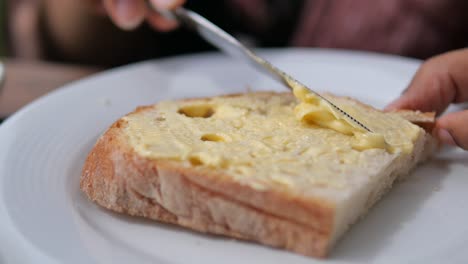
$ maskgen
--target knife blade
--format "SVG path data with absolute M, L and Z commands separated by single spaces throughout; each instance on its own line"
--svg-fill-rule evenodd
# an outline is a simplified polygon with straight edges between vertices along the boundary
M 372 132 L 369 128 L 345 111 L 329 100 L 297 80 L 265 59 L 259 56 L 253 51 L 244 45 L 235 38 L 196 12 L 180 7 L 173 10 L 160 10 L 156 8 L 147 1 L 146 2 L 151 9 L 167 19 L 173 19 L 178 21 L 185 26 L 197 33 L 208 42 L 222 51 L 253 66 L 257 69 L 283 84 L 288 88 L 292 90 L 296 87 L 305 88 L 336 111 L 343 118 L 368 132 Z

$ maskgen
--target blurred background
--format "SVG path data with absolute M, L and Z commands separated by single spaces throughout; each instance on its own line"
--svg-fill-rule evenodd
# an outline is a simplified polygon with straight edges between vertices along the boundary
M 201 14 L 250 45 L 260 47 L 315 47 L 370 51 L 424 59 L 451 50 L 465 47 L 468 43 L 468 1 L 464 0 L 236 0 L 188 0 L 186 6 Z M 195 35 L 181 28 L 167 32 L 159 32 L 145 22 L 133 30 L 123 30 L 114 25 L 109 18 L 101 0 L 0 0 L 0 55 L 6 67 L 6 77 L 0 97 L 0 118 L 5 118 L 30 101 L 66 83 L 102 70 L 137 61 L 187 53 L 211 50 L 210 46 Z M 128 4 L 136 0 L 104 0 Z

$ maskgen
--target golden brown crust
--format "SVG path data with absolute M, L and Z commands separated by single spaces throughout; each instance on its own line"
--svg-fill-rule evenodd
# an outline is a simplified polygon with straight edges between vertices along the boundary
M 436 113 L 434 112 L 423 112 L 408 110 L 397 110 L 399 111 L 394 111 L 403 118 L 419 126 L 428 132 L 431 133 L 435 125 L 435 121 Z
M 219 193 L 217 188 L 231 188 L 243 193 L 237 197 L 251 197 L 258 200 L 257 204 L 265 203 L 267 208 L 276 206 L 276 210 L 288 210 L 287 206 L 294 207 L 295 201 L 286 202 L 278 200 L 275 193 L 261 193 L 224 182 L 220 184 L 214 184 L 215 188 L 206 188 L 202 185 L 214 183 L 211 181 L 205 182 L 193 179 L 205 178 L 204 175 L 187 168 L 181 168 L 170 162 L 145 159 L 136 154 L 127 146 L 120 129 L 125 123 L 120 120 L 113 125 L 98 141 L 89 155 L 84 166 L 80 186 L 90 199 L 107 208 L 119 212 L 146 217 L 164 222 L 176 224 L 199 231 L 225 235 L 237 238 L 257 241 L 267 245 L 285 248 L 292 251 L 306 255 L 322 257 L 327 253 L 330 236 L 332 219 L 332 210 L 317 204 L 308 211 L 316 215 L 308 220 L 315 219 L 320 222 L 317 226 L 326 227 L 325 229 L 318 229 L 284 217 L 277 216 L 243 202 L 238 201 L 230 196 L 231 192 Z M 275 206 L 270 200 L 270 198 L 279 201 Z M 303 206 L 303 201 L 298 201 L 299 206 Z
M 179 225 L 199 231 L 225 235 L 259 242 L 264 244 L 283 248 L 306 255 L 320 257 L 325 256 L 330 246 L 334 221 L 334 205 L 320 200 L 303 198 L 279 191 L 260 191 L 239 184 L 226 175 L 203 169 L 185 166 L 178 162 L 148 159 L 136 154 L 128 144 L 122 129 L 127 123 L 121 119 L 110 127 L 106 133 L 100 138 L 88 156 L 84 165 L 80 186 L 90 199 L 105 207 L 115 211 L 149 218 Z M 138 107 L 131 115 L 154 108 L 154 106 Z M 269 92 L 255 94 L 267 97 L 273 94 Z M 285 96 L 291 96 L 288 92 Z

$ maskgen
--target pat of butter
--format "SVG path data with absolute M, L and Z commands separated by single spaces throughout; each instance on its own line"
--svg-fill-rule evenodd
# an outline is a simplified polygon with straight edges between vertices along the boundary
M 293 93 L 300 102 L 295 109 L 295 113 L 298 119 L 310 124 L 314 124 L 318 126 L 335 130 L 346 135 L 352 135 L 352 147 L 358 150 L 364 150 L 374 148 L 380 148 L 393 152 L 395 149 L 388 146 L 383 135 L 382 134 L 365 131 L 360 127 L 344 118 L 325 102 L 312 93 L 306 88 L 296 84 L 293 87 Z M 355 117 L 359 119 L 359 116 Z
M 384 137 L 382 134 L 374 133 L 368 133 L 354 132 L 354 139 L 352 145 L 354 149 L 361 150 L 372 148 L 390 149 L 385 141 Z

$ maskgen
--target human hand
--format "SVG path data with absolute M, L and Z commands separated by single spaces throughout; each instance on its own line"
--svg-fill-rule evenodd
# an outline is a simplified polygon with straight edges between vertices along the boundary
M 137 27 L 145 20 L 158 31 L 169 31 L 175 29 L 178 25 L 176 21 L 166 19 L 159 15 L 149 9 L 145 0 L 99 0 L 102 2 L 104 9 L 114 23 L 119 27 L 125 30 L 131 30 Z M 161 9 L 173 9 L 184 4 L 186 0 L 150 0 L 149 2 L 155 7 Z
M 408 87 L 400 97 L 386 107 L 386 110 L 408 109 L 426 111 L 436 111 L 437 114 L 441 114 L 452 103 L 457 103 L 468 102 L 468 48 L 446 53 L 432 58 L 426 61 L 419 69 Z M 439 117 L 436 122 L 433 133 L 441 142 L 449 145 L 458 146 L 468 151 L 468 109 L 463 111 L 446 114 Z

